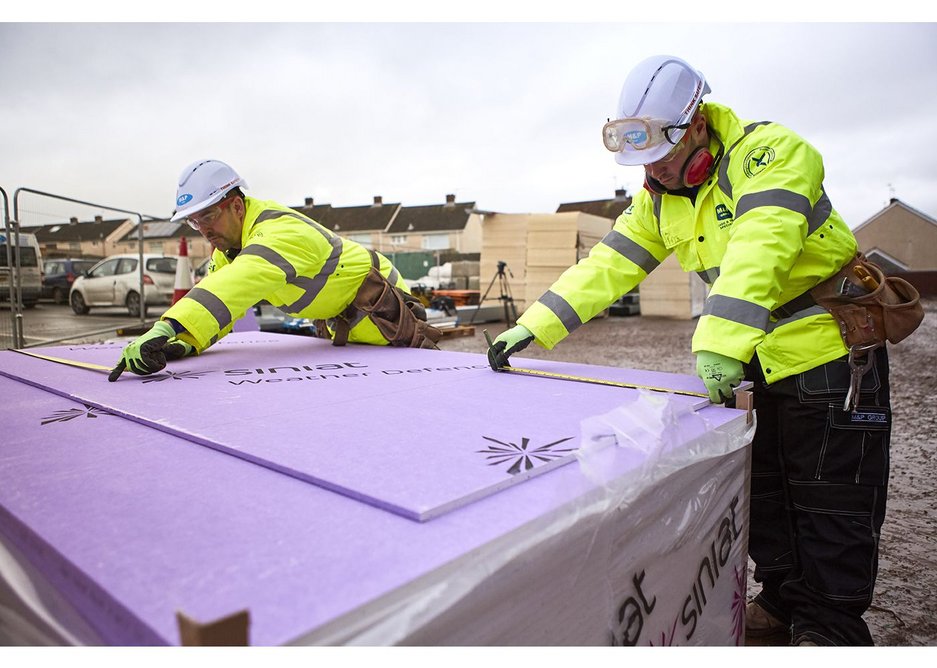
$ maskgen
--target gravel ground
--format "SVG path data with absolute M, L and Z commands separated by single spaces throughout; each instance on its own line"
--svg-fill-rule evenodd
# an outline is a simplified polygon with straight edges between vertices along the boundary
M 865 616 L 877 645 L 893 646 L 937 646 L 937 507 L 934 490 L 937 470 L 937 299 L 925 300 L 926 319 L 916 333 L 897 346 L 890 346 L 893 422 L 888 510 L 881 537 L 880 568 L 873 605 Z M 695 372 L 695 358 L 690 351 L 690 342 L 697 322 L 641 317 L 610 317 L 589 322 L 550 352 L 534 345 L 511 359 L 524 357 L 691 374 Z M 439 346 L 448 351 L 483 352 L 487 347 L 482 330 L 486 327 L 493 338 L 504 329 L 504 323 L 477 324 L 474 337 L 444 339 Z M 749 579 L 749 595 L 756 593 L 759 586 Z

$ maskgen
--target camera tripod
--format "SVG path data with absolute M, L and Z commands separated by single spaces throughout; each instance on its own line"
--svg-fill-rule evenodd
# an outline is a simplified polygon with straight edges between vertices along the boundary
M 517 318 L 517 313 L 507 276 L 505 272 L 513 278 L 513 275 L 507 267 L 506 261 L 498 261 L 496 274 L 492 279 L 480 300 L 478 306 L 473 313 L 469 321 L 470 324 L 474 322 L 475 317 L 483 304 L 496 281 L 498 282 L 500 291 L 499 301 L 503 304 L 505 324 L 509 327 L 513 326 L 516 322 Z

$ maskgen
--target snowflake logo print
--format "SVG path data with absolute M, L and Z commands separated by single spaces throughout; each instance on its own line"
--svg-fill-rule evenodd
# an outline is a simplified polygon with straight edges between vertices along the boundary
M 535 467 L 534 461 L 547 462 L 558 459 L 573 451 L 573 448 L 567 448 L 557 449 L 557 446 L 574 438 L 568 437 L 534 448 L 530 448 L 530 438 L 523 437 L 519 445 L 513 442 L 506 442 L 487 436 L 481 437 L 495 444 L 477 452 L 485 455 L 489 466 L 500 466 L 511 461 L 511 465 L 506 472 L 514 476 L 523 470 L 528 471 Z
M 107 410 L 87 404 L 83 404 L 83 408 L 73 408 L 56 411 L 52 415 L 42 419 L 41 425 L 45 425 L 58 422 L 67 422 L 81 417 L 92 418 L 96 418 L 100 416 L 109 416 L 114 414 Z
M 167 380 L 175 380 L 196 379 L 210 372 L 204 371 L 192 371 L 178 372 L 166 371 L 165 373 L 148 376 L 142 381 L 143 383 L 156 382 L 161 382 Z

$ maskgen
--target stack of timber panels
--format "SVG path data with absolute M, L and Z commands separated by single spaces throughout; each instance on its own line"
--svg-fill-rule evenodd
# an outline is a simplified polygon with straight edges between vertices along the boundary
M 639 286 L 640 302 L 640 312 L 642 316 L 652 316 L 679 319 L 692 319 L 701 315 L 708 289 L 706 285 L 697 274 L 684 272 L 677 260 L 675 255 L 671 255 L 655 269 L 651 273 Z
M 553 214 L 499 214 L 486 218 L 483 225 L 483 235 L 480 265 L 481 288 L 483 292 L 497 271 L 498 260 L 505 261 L 511 273 L 508 277 L 514 301 L 519 313 L 541 296 L 563 272 L 588 254 L 589 250 L 605 236 L 612 227 L 613 220 L 579 212 L 566 212 Z M 494 287 L 489 293 L 485 303 L 491 303 L 498 299 L 500 293 Z
M 565 270 L 587 255 L 593 246 L 600 241 L 612 228 L 612 220 L 579 212 L 567 212 L 548 215 L 532 216 L 528 226 L 527 242 L 528 246 L 526 295 L 525 300 L 527 304 L 533 303 L 547 290 Z
M 498 305 L 501 294 L 497 278 L 499 262 L 506 262 L 505 276 L 519 315 L 523 308 L 526 274 L 527 250 L 526 244 L 528 220 L 531 216 L 527 214 L 495 214 L 485 216 L 482 225 L 482 245 L 479 264 L 479 289 L 483 296 L 487 295 L 482 305 L 487 306 Z

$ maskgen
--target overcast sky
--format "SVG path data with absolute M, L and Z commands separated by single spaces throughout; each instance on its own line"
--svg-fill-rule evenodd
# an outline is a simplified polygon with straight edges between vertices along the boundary
M 935 218 L 937 214 L 937 24 L 933 23 L 524 23 L 269 23 L 257 24 L 77 23 L 0 23 L 0 186 L 10 195 L 21 186 L 157 216 L 171 213 L 179 171 L 197 158 L 216 158 L 228 162 L 248 181 L 250 195 L 298 206 L 306 197 L 338 206 L 367 205 L 375 195 L 407 205 L 442 203 L 449 192 L 484 209 L 502 212 L 553 212 L 560 203 L 612 197 L 616 188 L 640 189 L 644 171 L 617 165 L 601 143 L 600 128 L 613 112 L 622 82 L 632 66 L 649 55 L 667 53 L 683 57 L 704 73 L 713 91 L 706 99 L 730 105 L 744 119 L 777 121 L 794 129 L 820 150 L 825 159 L 827 192 L 850 226 L 857 226 L 896 197 Z M 20 195 L 21 221 L 24 225 L 54 222 L 69 214 L 89 218 L 93 210 L 57 206 L 34 196 Z

